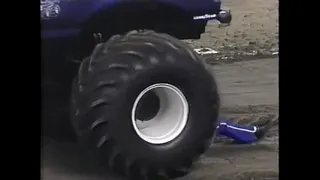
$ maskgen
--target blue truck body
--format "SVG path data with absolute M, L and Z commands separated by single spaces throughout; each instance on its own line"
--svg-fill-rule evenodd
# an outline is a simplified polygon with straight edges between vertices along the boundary
M 221 0 L 40 0 L 41 35 L 42 45 L 42 58 L 45 75 L 47 79 L 59 79 L 53 81 L 66 81 L 69 83 L 74 76 L 77 68 L 77 63 L 90 54 L 97 43 L 106 42 L 112 35 L 121 34 L 134 30 L 146 29 L 167 34 L 179 39 L 199 39 L 201 34 L 205 32 L 205 28 L 209 20 L 216 20 L 222 23 L 229 23 L 231 20 L 231 13 L 221 9 Z
M 208 15 L 207 17 L 198 19 L 196 17 L 194 21 L 207 21 L 211 19 L 216 19 L 209 14 L 216 14 L 220 9 L 221 4 L 220 0 L 41 0 L 41 13 L 41 23 L 42 27 L 41 36 L 44 39 L 53 38 L 68 37 L 72 37 L 77 36 L 88 21 L 97 14 L 102 12 L 111 10 L 115 7 L 130 3 L 153 3 L 164 4 L 169 7 L 173 7 L 180 10 L 178 12 L 185 12 L 189 14 L 191 18 L 194 17 Z M 130 16 L 129 12 L 127 16 Z
M 59 81 L 63 81 L 68 77 L 72 79 L 77 67 L 74 62 L 78 62 L 90 54 L 97 43 L 104 42 L 114 35 L 121 34 L 134 30 L 146 29 L 167 34 L 179 39 L 199 39 L 202 33 L 204 33 L 208 21 L 213 20 L 228 24 L 231 20 L 231 13 L 221 9 L 221 0 L 40 0 L 41 35 L 42 45 L 42 59 L 46 76 L 55 77 L 59 75 Z

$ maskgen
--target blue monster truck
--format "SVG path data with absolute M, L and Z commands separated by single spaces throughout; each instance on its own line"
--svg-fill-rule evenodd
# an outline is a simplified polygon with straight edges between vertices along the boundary
M 193 162 L 208 148 L 215 133 L 219 107 L 219 97 L 215 80 L 201 57 L 179 39 L 199 39 L 205 28 L 208 21 L 214 19 L 223 23 L 229 24 L 231 20 L 231 15 L 229 11 L 221 10 L 221 0 L 41 0 L 40 8 L 42 31 L 42 50 L 43 108 L 44 130 L 62 133 L 62 128 L 69 125 L 80 143 L 97 156 L 108 167 L 118 173 L 139 180 L 147 179 L 156 180 L 160 178 L 175 178 L 187 174 Z M 62 117 L 67 113 L 69 117 L 70 121 Z

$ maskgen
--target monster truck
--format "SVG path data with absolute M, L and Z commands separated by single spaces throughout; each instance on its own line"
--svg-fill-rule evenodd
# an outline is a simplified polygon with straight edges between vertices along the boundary
M 219 106 L 219 96 L 215 80 L 201 57 L 179 39 L 199 39 L 209 20 L 216 20 L 222 23 L 230 24 L 231 16 L 229 11 L 222 10 L 220 0 L 61 0 L 41 0 L 42 52 L 43 131 L 54 132 L 64 135 L 65 129 L 76 137 L 79 143 L 85 147 L 105 165 L 113 171 L 131 178 L 140 180 L 147 179 L 155 180 L 162 177 L 169 178 L 175 178 L 187 174 L 194 161 L 208 148 L 215 133 Z

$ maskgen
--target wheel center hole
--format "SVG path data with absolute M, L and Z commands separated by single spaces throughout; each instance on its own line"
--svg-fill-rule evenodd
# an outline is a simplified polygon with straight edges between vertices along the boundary
M 141 98 L 137 106 L 136 113 L 136 118 L 141 121 L 148 121 L 155 117 L 159 111 L 160 107 L 160 100 L 159 98 L 154 91 L 149 91 Z

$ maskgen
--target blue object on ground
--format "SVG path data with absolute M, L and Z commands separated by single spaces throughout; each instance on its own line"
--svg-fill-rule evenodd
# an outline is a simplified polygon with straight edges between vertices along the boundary
M 225 136 L 232 139 L 236 142 L 238 143 L 242 143 L 247 144 L 252 143 L 258 140 L 255 133 L 257 132 L 258 128 L 255 126 L 247 126 L 236 124 L 230 121 L 220 120 L 218 125 L 217 128 L 217 135 L 220 136 Z

